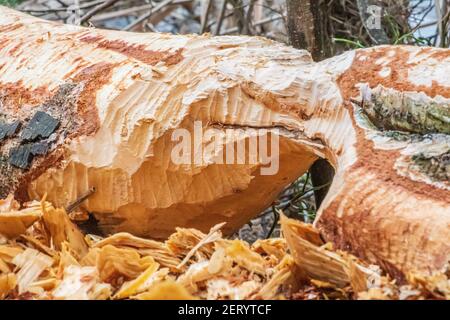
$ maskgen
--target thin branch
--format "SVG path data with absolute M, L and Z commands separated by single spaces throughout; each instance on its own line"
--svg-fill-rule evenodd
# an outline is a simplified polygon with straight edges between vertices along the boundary
M 171 3 L 175 0 L 165 0 L 160 3 L 147 13 L 139 17 L 134 21 L 128 25 L 123 28 L 122 30 L 128 31 L 132 29 L 144 21 L 148 19 L 155 13 L 159 11 L 168 5 L 173 4 Z
M 80 24 L 84 23 L 85 22 L 91 18 L 93 16 L 99 12 L 108 8 L 115 4 L 115 3 L 119 1 L 120 0 L 108 0 L 103 3 L 95 7 L 89 11 L 83 16 L 80 19 Z
M 137 6 L 120 10 L 112 12 L 108 12 L 100 14 L 96 16 L 92 19 L 93 22 L 97 22 L 116 18 L 130 15 L 144 11 L 150 10 L 155 7 L 154 6 L 153 4 L 147 4 L 145 5 Z M 193 1 L 191 0 L 176 0 L 170 5 L 181 5 L 185 4 L 190 3 Z
M 203 0 L 202 5 L 201 25 L 200 33 L 204 33 L 206 30 L 208 23 L 208 19 L 212 4 L 212 1 L 210 0 Z
M 224 18 L 225 13 L 227 5 L 228 0 L 223 0 L 222 3 L 222 4 L 217 21 L 216 28 L 214 32 L 214 35 L 219 35 L 220 33 L 220 29 L 221 29 Z
M 76 209 L 78 207 L 93 194 L 96 192 L 95 188 L 90 188 L 87 192 L 83 194 L 77 199 L 73 202 L 69 204 L 66 208 L 66 212 L 69 213 Z

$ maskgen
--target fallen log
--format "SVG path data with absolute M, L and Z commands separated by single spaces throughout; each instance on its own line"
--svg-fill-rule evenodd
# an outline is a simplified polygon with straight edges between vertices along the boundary
M 268 206 L 283 188 L 306 171 L 317 158 L 327 159 L 336 170 L 335 178 L 314 222 L 326 240 L 372 263 L 377 263 L 398 279 L 411 270 L 429 273 L 447 268 L 450 255 L 449 151 L 450 51 L 446 49 L 388 46 L 352 51 L 315 64 L 309 54 L 262 38 L 244 37 L 177 36 L 164 34 L 137 34 L 62 25 L 37 19 L 0 6 L 0 96 L 1 108 L 0 131 L 0 198 L 13 192 L 20 201 L 46 197 L 60 208 L 73 203 L 93 187 L 97 191 L 80 205 L 94 215 L 105 234 L 126 230 L 137 235 L 164 238 L 177 227 L 194 227 L 204 231 L 225 220 L 224 233 L 230 233 Z M 222 164 L 224 150 L 238 150 L 240 142 L 250 146 L 254 136 L 278 148 L 279 158 L 270 157 L 259 149 L 254 153 L 245 149 L 246 161 Z M 174 161 L 173 152 L 181 145 L 177 138 L 190 133 L 195 138 L 184 145 L 195 148 L 187 153 L 188 161 Z M 195 136 L 209 130 L 210 136 L 197 142 Z

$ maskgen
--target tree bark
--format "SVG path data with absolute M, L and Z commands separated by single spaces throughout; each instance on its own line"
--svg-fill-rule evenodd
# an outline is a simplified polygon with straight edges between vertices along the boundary
M 327 31 L 327 24 L 328 18 L 326 5 L 324 1 L 287 0 L 286 2 L 287 6 L 287 23 L 290 42 L 294 48 L 308 50 L 316 62 L 332 56 L 333 49 L 332 42 Z M 310 168 L 311 181 L 315 189 L 314 192 L 316 208 L 319 208 L 329 189 L 329 185 L 334 175 L 334 169 L 329 162 L 323 159 L 318 159 Z
M 428 273 L 446 268 L 450 257 L 450 198 L 449 153 L 450 83 L 444 75 L 450 72 L 450 49 L 398 46 L 385 46 L 353 51 L 315 63 L 307 53 L 262 38 L 244 37 L 177 36 L 149 33 L 137 34 L 62 25 L 37 19 L 0 6 L 0 101 L 1 105 L 0 136 L 0 191 L 3 196 L 13 192 L 23 201 L 45 197 L 61 208 L 73 203 L 93 187 L 96 191 L 80 206 L 99 220 L 99 226 L 106 234 L 124 230 L 140 235 L 164 239 L 176 227 L 194 227 L 205 231 L 217 223 L 227 222 L 224 232 L 231 233 L 268 206 L 285 186 L 303 174 L 319 158 L 329 161 L 336 171 L 331 187 L 320 208 L 315 223 L 325 240 L 368 261 L 379 265 L 399 279 L 411 270 Z M 209 130 L 220 146 L 237 149 L 236 144 L 260 136 L 279 140 L 279 170 L 272 175 L 264 175 L 260 169 L 268 163 L 247 149 L 246 156 L 255 156 L 256 162 L 222 164 L 219 153 L 204 153 L 200 161 L 190 158 L 187 164 L 174 162 L 172 152 L 180 145 L 173 132 L 195 134 L 198 129 Z M 211 145 L 210 140 L 202 138 L 194 152 Z M 233 140 L 219 140 L 231 129 Z
M 291 45 L 296 48 L 308 50 L 316 62 L 332 56 L 333 52 L 332 47 L 332 43 L 327 28 L 328 18 L 327 13 L 328 9 L 325 1 L 319 0 L 286 0 L 287 10 L 287 25 L 288 33 Z

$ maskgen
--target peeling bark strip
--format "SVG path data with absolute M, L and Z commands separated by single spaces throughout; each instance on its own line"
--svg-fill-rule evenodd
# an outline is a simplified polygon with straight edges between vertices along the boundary
M 246 37 L 175 36 L 156 34 L 139 34 L 70 27 L 42 21 L 0 6 L 0 67 L 0 197 L 14 191 L 22 199 L 47 197 L 55 206 L 64 207 L 80 199 L 92 187 L 97 191 L 80 205 L 94 216 L 103 232 L 110 233 L 126 230 L 137 235 L 165 238 L 177 227 L 192 227 L 205 231 L 217 223 L 226 222 L 223 232 L 231 233 L 268 206 L 285 186 L 302 174 L 320 157 L 333 165 L 336 175 L 315 222 L 324 238 L 340 249 L 347 250 L 372 263 L 377 263 L 399 280 L 410 271 L 429 273 L 447 268 L 450 256 L 450 213 L 448 100 L 450 96 L 450 50 L 399 46 L 385 46 L 353 51 L 315 64 L 308 53 L 260 38 Z M 176 144 L 171 137 L 176 128 L 194 135 L 196 120 L 206 129 L 218 123 L 237 130 L 232 147 L 251 138 L 248 131 L 236 128 L 262 128 L 279 134 L 279 172 L 272 176 L 259 175 L 262 160 L 255 164 L 220 164 L 213 162 L 183 166 L 171 162 L 171 152 Z M 29 43 L 29 50 L 10 51 L 21 43 Z M 218 126 L 213 134 L 222 135 L 224 128 Z M 40 56 L 39 68 L 33 63 Z M 209 145 L 201 142 L 202 149 Z

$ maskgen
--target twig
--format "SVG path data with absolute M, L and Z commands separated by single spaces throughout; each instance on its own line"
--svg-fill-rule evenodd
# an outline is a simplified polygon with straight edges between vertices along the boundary
M 214 35 L 218 35 L 220 34 L 220 30 L 223 22 L 226 9 L 228 0 L 223 0 L 222 2 L 222 6 L 220 10 L 219 15 L 217 19 L 216 30 L 215 28 Z
M 220 230 L 226 223 L 227 222 L 222 222 L 212 227 L 207 235 L 196 244 L 188 253 L 185 257 L 179 264 L 176 269 L 179 269 L 185 265 L 190 259 L 202 246 L 215 241 L 221 238 L 222 236 Z
M 244 33 L 244 29 L 245 23 L 245 12 L 244 8 L 246 7 L 243 2 L 242 0 L 229 0 L 233 7 L 234 15 L 235 19 L 236 19 L 238 31 L 240 33 Z
M 66 212 L 69 213 L 71 212 L 79 206 L 88 198 L 94 193 L 95 193 L 95 189 L 96 188 L 92 187 L 87 192 L 83 194 L 73 202 L 69 204 L 66 208 Z
M 276 225 L 277 225 L 280 218 L 280 214 L 275 206 L 276 205 L 272 206 L 272 209 L 274 217 L 274 221 L 269 232 L 266 237 L 266 239 L 270 238 L 272 236 L 273 232 L 275 229 Z
M 80 19 L 80 24 L 85 22 L 91 18 L 93 16 L 99 12 L 110 7 L 114 4 L 120 0 L 108 0 L 103 3 L 95 7 L 89 11 L 83 16 Z
M 273 16 L 266 18 L 254 23 L 253 25 L 254 27 L 262 25 L 268 23 L 283 19 L 283 17 L 281 16 Z M 234 33 L 239 32 L 239 28 L 238 27 L 235 27 L 225 30 L 226 31 L 221 34 L 225 35 L 231 34 Z
M 166 6 L 173 3 L 172 2 L 175 0 L 165 0 L 167 1 L 163 1 L 156 6 L 155 5 L 154 9 L 147 13 L 137 18 L 136 20 L 129 24 L 121 30 L 129 31 L 130 30 L 141 23 L 147 19 L 151 17 L 151 15 L 159 11 L 165 7 Z
M 145 25 L 146 29 L 147 28 L 152 32 L 158 32 L 158 31 L 155 27 L 151 22 L 147 22 Z
M 201 25 L 200 33 L 204 33 L 208 24 L 208 20 L 210 9 L 211 11 L 212 1 L 210 0 L 203 0 L 202 5 Z
M 92 19 L 92 21 L 97 22 L 105 20 L 107 20 L 129 15 L 143 11 L 151 10 L 155 6 L 152 4 L 147 4 L 145 5 L 132 7 L 112 12 L 108 12 L 100 14 L 96 16 Z M 181 5 L 186 4 L 192 2 L 192 0 L 176 0 L 170 5 Z
M 251 31 L 250 28 L 253 12 L 254 7 L 255 3 L 255 0 L 250 0 L 248 7 L 248 9 L 246 15 L 244 29 L 244 34 L 246 34 L 251 35 Z

